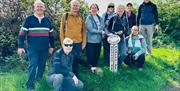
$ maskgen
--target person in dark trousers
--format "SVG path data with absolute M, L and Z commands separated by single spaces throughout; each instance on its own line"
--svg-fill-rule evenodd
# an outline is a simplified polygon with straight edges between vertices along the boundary
M 124 59 L 126 54 L 125 49 L 126 51 L 125 36 L 125 35 L 129 35 L 127 34 L 128 32 L 128 28 L 129 28 L 127 20 L 125 13 L 125 7 L 122 5 L 118 5 L 116 11 L 116 15 L 111 18 L 109 22 L 108 28 L 109 32 L 110 32 L 117 35 L 121 38 L 120 42 L 118 44 L 118 49 L 119 51 L 118 56 L 118 60 L 120 64 L 121 64 Z
M 107 11 L 104 13 L 103 13 L 102 17 L 105 24 L 105 30 L 104 28 L 105 34 L 105 36 L 103 38 L 103 50 L 104 62 L 109 64 L 109 61 L 110 57 L 109 59 L 110 51 L 110 45 L 107 40 L 107 38 L 111 35 L 113 34 L 109 32 L 107 28 L 109 24 L 109 21 L 111 18 L 112 17 L 115 15 L 115 10 L 114 12 L 115 8 L 114 10 L 115 6 L 114 3 L 109 3 L 109 5 L 107 7 Z
M 137 25 L 139 26 L 140 32 L 145 38 L 147 43 L 147 52 L 150 56 L 154 55 L 152 53 L 152 41 L 153 35 L 156 29 L 157 31 L 158 29 L 158 25 L 159 21 L 158 16 L 157 6 L 149 0 L 144 0 L 144 2 L 139 6 L 137 18 Z
M 83 84 L 82 81 L 77 78 L 72 71 L 72 66 L 74 58 L 74 54 L 72 53 L 73 45 L 73 40 L 69 38 L 65 38 L 62 43 L 62 48 L 56 51 L 52 59 L 52 64 L 49 68 L 47 80 L 48 83 L 54 87 L 54 91 L 75 91 L 79 90 L 83 88 Z
M 132 3 L 129 3 L 125 6 L 127 6 L 127 11 L 128 21 L 130 31 L 132 27 L 132 26 L 136 25 L 136 16 L 133 12 L 132 10 L 133 6 Z
M 46 62 L 47 57 L 48 59 L 48 51 L 51 55 L 53 53 L 54 47 L 54 39 L 52 33 L 53 31 L 51 23 L 48 17 L 46 16 L 44 16 L 45 5 L 44 4 L 41 0 L 38 0 L 34 2 L 34 14 L 27 17 L 23 23 L 21 29 L 19 33 L 18 48 L 18 53 L 21 57 L 22 56 L 24 52 L 25 54 L 24 43 L 27 38 L 27 45 L 28 43 L 27 52 L 29 62 L 28 73 L 28 80 L 26 83 L 27 90 L 34 91 L 35 86 L 34 86 L 36 81 L 39 81 L 42 77 L 45 70 Z
M 87 16 L 86 23 L 87 39 L 87 44 L 86 48 L 87 52 L 86 50 L 87 54 L 87 62 L 93 66 L 94 67 L 96 67 L 97 66 L 100 54 L 101 48 L 102 37 L 105 33 L 104 28 L 104 24 L 103 20 L 97 13 L 99 10 L 99 8 L 97 4 L 93 3 L 92 5 L 91 3 L 90 10 L 90 15 Z
M 141 35 L 137 33 L 139 33 L 138 28 L 137 26 L 133 26 L 131 30 L 131 32 L 130 37 L 129 35 L 126 39 L 127 50 L 127 54 L 128 54 L 124 60 L 124 63 L 130 66 L 135 65 L 137 62 L 137 65 L 136 65 L 138 69 L 138 71 L 143 71 L 143 65 L 145 61 L 146 44 L 145 38 Z
M 80 55 L 81 51 L 85 48 L 86 44 L 86 34 L 84 21 L 82 17 L 81 17 L 79 12 L 80 8 L 80 4 L 78 0 L 72 0 L 71 3 L 71 11 L 67 13 L 63 14 L 61 21 L 60 32 L 60 40 L 61 44 L 65 37 L 69 37 L 69 38 L 73 39 L 73 48 L 72 52 L 74 53 L 75 57 L 73 63 L 73 72 L 78 78 L 79 76 L 79 70 L 78 66 L 79 62 L 83 61 L 80 57 Z M 66 20 L 66 16 L 68 17 Z

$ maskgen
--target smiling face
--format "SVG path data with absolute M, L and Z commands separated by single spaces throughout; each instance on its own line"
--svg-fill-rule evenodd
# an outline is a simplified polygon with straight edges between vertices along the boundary
M 45 10 L 45 7 L 43 3 L 38 2 L 34 4 L 34 10 L 37 15 L 43 15 Z
M 132 6 L 130 5 L 127 6 L 127 11 L 132 11 Z
M 134 36 L 138 35 L 139 31 L 138 32 L 138 27 L 137 26 L 133 26 L 131 30 L 133 36 Z
M 121 14 L 122 16 L 125 10 L 125 7 L 123 5 L 119 5 L 116 9 L 116 13 L 121 16 Z
M 98 6 L 96 5 L 98 4 L 92 4 L 90 7 L 90 11 L 92 15 L 96 15 L 99 10 Z
M 68 54 L 72 51 L 73 45 L 73 40 L 72 40 L 69 38 L 65 38 L 63 42 L 63 43 L 62 47 L 65 53 Z
M 79 11 L 80 6 L 78 1 L 77 0 L 73 0 L 72 2 L 71 0 L 71 11 L 74 13 L 80 12 Z

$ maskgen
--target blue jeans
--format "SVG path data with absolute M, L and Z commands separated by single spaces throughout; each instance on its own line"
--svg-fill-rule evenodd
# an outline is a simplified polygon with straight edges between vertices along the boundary
M 61 90 L 70 91 L 76 91 L 82 89 L 84 85 L 82 82 L 83 81 L 78 80 L 78 84 L 74 84 L 74 79 L 73 81 L 72 77 L 65 77 L 61 74 L 51 74 L 53 75 L 49 75 L 47 79 L 48 83 L 51 85 L 53 85 L 54 89 L 54 91 L 63 91 Z
M 28 57 L 29 61 L 28 74 L 28 81 L 26 83 L 27 88 L 29 89 L 33 89 L 34 87 L 35 82 L 36 80 L 40 80 L 42 77 L 45 70 L 46 62 L 46 61 L 48 57 L 48 50 L 38 50 L 28 49 Z
M 54 87 L 54 91 L 62 91 L 62 88 L 63 76 L 62 74 L 51 74 L 53 75 L 49 75 L 47 78 L 47 82 Z
M 127 54 L 126 51 L 127 49 L 125 41 L 125 36 L 123 34 L 123 36 L 118 44 L 118 53 L 119 51 L 118 56 L 118 61 L 121 65 L 122 62 L 125 58 Z

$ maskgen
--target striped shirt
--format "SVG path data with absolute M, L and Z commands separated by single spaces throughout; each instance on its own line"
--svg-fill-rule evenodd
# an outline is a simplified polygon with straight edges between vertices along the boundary
M 24 42 L 26 38 L 27 35 L 27 38 L 28 48 L 31 48 L 37 50 L 41 50 L 48 49 L 50 44 L 51 49 L 52 48 L 54 48 L 54 39 L 52 35 L 52 31 L 53 31 L 51 23 L 49 19 L 47 18 L 49 17 L 43 17 L 40 22 L 39 19 L 34 15 L 30 15 L 32 16 L 28 16 L 23 23 L 19 33 L 19 39 L 18 48 L 24 48 Z

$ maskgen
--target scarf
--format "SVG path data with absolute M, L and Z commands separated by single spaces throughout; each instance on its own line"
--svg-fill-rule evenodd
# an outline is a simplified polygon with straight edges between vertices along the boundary
M 134 46 L 133 46 L 132 39 L 132 35 L 130 35 L 129 38 L 128 43 L 128 47 L 138 47 L 141 48 L 141 46 L 142 48 L 140 39 L 144 38 L 143 37 L 142 35 L 137 35 L 137 39 L 135 39 L 135 43 Z

